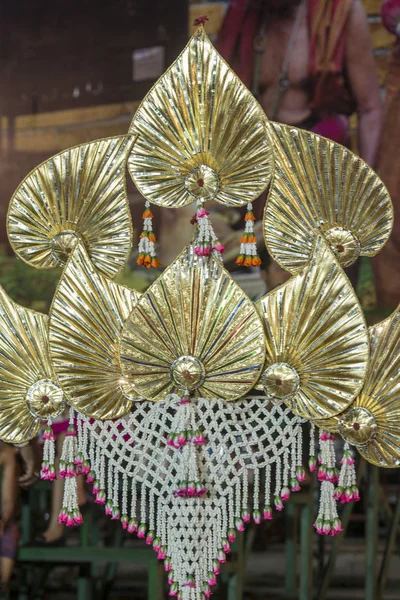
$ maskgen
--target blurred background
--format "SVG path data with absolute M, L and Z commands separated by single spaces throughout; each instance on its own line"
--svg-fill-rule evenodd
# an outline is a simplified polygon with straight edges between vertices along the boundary
M 61 150 L 96 139 L 125 133 L 140 102 L 153 84 L 178 55 L 192 33 L 194 18 L 208 15 L 206 31 L 216 41 L 230 2 L 218 1 L 208 2 L 181 0 L 55 0 L 0 0 L 0 282 L 13 299 L 26 306 L 47 311 L 59 276 L 57 271 L 38 271 L 27 266 L 12 255 L 6 236 L 6 216 L 9 200 L 21 180 L 38 164 Z M 399 478 L 396 474 L 366 466 L 362 461 L 357 467 L 363 501 L 354 508 L 346 507 L 342 515 L 347 534 L 331 541 L 316 537 L 312 531 L 314 508 L 313 484 L 289 502 L 285 514 L 269 524 L 250 531 L 239 541 L 223 575 L 218 597 L 271 600 L 275 598 L 298 599 L 400 599 Z M 49 520 L 50 490 L 44 481 L 23 492 L 17 512 L 21 547 L 7 596 L 23 600 L 34 599 L 147 598 L 157 600 L 166 597 L 162 568 L 157 562 L 154 552 L 123 536 L 121 530 L 90 503 L 82 530 L 69 532 L 66 546 L 75 552 L 66 552 L 64 535 L 60 544 L 34 545 L 35 532 Z M 362 263 L 355 285 L 371 322 L 379 320 L 395 308 L 398 289 L 381 300 L 376 282 L 381 286 L 383 277 L 400 280 L 400 265 L 395 240 L 393 253 L 387 260 L 393 265 L 390 273 L 382 276 L 382 266 L 367 260 Z M 381 0 L 363 0 L 382 101 L 386 100 L 385 88 L 391 51 L 396 44 L 396 36 L 381 24 Z M 149 276 L 136 268 L 134 254 L 130 265 L 119 280 L 143 290 L 150 282 Z M 136 235 L 140 229 L 143 201 L 128 177 L 128 191 Z M 356 112 L 349 117 L 351 148 L 358 151 L 358 118 Z M 163 235 L 155 208 L 155 223 L 159 237 Z M 237 217 L 224 215 L 224 219 L 235 225 Z

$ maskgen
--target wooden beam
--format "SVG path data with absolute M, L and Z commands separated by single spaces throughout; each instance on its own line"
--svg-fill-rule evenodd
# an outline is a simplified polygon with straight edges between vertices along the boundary
M 103 120 L 114 119 L 126 115 L 133 115 L 140 102 L 126 102 L 121 103 L 102 105 L 58 111 L 40 113 L 33 115 L 31 114 L 18 116 L 15 121 L 15 129 L 32 129 L 40 127 L 75 125 Z
M 380 18 L 377 18 L 370 22 L 370 30 L 373 49 L 375 50 L 379 48 L 391 48 L 396 37 L 389 33 L 386 29 L 382 24 Z
M 380 11 L 382 0 L 363 0 L 363 4 L 367 14 L 372 15 L 376 15 L 380 14 Z

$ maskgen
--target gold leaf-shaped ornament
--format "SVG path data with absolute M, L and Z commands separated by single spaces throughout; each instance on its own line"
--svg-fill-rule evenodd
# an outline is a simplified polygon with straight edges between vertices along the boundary
M 96 268 L 109 277 L 114 277 L 126 263 L 132 244 L 132 227 L 129 205 L 127 199 L 125 173 L 127 157 L 133 142 L 132 136 L 118 136 L 81 145 L 62 152 L 49 159 L 33 170 L 21 183 L 12 197 L 8 211 L 7 222 L 8 237 L 15 253 L 24 261 L 37 268 L 51 268 L 64 264 L 78 242 L 84 243 Z
M 139 107 L 131 124 L 130 133 L 137 138 L 128 161 L 128 168 L 135 184 L 146 199 L 155 204 L 166 207 L 177 208 L 199 201 L 214 200 L 228 206 L 241 206 L 256 199 L 265 189 L 270 181 L 273 159 L 268 132 L 264 124 L 265 115 L 255 99 L 217 52 L 201 27 L 174 63 L 152 88 Z
M 368 337 L 366 323 L 356 295 L 349 281 L 323 238 L 320 234 L 316 240 L 311 258 L 304 270 L 256 302 L 256 306 L 264 322 L 266 333 L 266 361 L 261 383 L 267 397 L 276 402 L 284 402 L 297 414 L 306 419 L 325 418 L 340 413 L 351 404 L 363 385 L 368 365 Z
M 266 123 L 271 132 L 275 159 L 275 169 L 265 210 L 263 223 L 265 240 L 270 254 L 283 268 L 292 273 L 298 273 L 310 258 L 316 237 L 322 233 L 342 266 L 346 267 L 355 262 L 360 255 L 373 257 L 383 246 L 389 237 L 393 223 L 393 211 L 390 197 L 385 187 L 374 171 L 361 159 L 342 146 L 311 132 L 276 123 Z
M 48 338 L 48 316 L 18 305 L 10 299 L 0 286 L 0 441 L 17 444 L 26 442 L 35 437 L 39 431 L 40 421 L 56 417 L 65 409 L 65 401 L 63 391 L 58 383 L 49 357 Z
M 149 400 L 156 401 L 164 399 L 170 393 L 182 394 L 187 390 L 194 396 L 206 398 L 222 398 L 229 401 L 242 397 L 257 383 L 264 362 L 265 352 L 263 325 L 251 301 L 214 256 L 208 258 L 196 256 L 192 246 L 188 246 L 184 251 L 163 273 L 142 296 L 123 327 L 120 346 L 121 368 L 127 380 L 133 383 L 139 394 Z
M 370 348 L 370 365 L 363 389 L 348 411 L 326 421 L 322 420 L 315 421 L 318 427 L 331 431 L 339 432 L 343 438 L 351 444 L 356 446 L 361 455 L 369 462 L 377 466 L 392 468 L 400 466 L 400 305 L 393 314 L 384 321 L 369 328 Z
M 87 416 L 99 419 L 112 419 L 121 417 L 130 410 L 132 400 L 138 398 L 131 386 L 125 380 L 120 370 L 118 352 L 119 335 L 123 324 L 137 302 L 140 294 L 121 285 L 114 283 L 96 270 L 83 244 L 78 244 L 67 263 L 55 294 L 50 313 L 49 338 L 51 358 L 59 380 L 71 404 L 79 411 Z

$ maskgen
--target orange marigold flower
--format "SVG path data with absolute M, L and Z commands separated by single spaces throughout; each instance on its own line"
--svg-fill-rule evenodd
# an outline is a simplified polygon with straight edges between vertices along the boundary
M 144 254 L 141 253 L 137 259 L 137 261 L 136 261 L 139 266 L 142 266 L 143 264 L 144 258 Z
M 157 257 L 153 257 L 152 260 L 151 267 L 153 268 L 157 268 L 161 264 L 159 259 Z
M 156 237 L 153 232 L 149 232 L 148 234 L 148 238 L 150 242 L 154 242 L 155 244 L 156 240 Z
M 146 254 L 144 257 L 143 264 L 145 267 L 151 267 L 152 258 L 150 254 Z
M 252 266 L 252 257 L 250 256 L 246 256 L 246 258 L 245 258 L 243 266 L 248 267 Z
M 247 221 L 254 221 L 256 220 L 254 215 L 252 211 L 248 211 L 245 216 L 244 220 Z
M 244 260 L 244 255 L 242 254 L 238 256 L 236 260 L 236 264 L 241 265 L 243 264 Z
M 260 266 L 262 262 L 258 255 L 254 257 L 253 256 L 252 262 L 252 266 L 256 267 Z
M 142 217 L 143 219 L 148 218 L 153 218 L 153 215 L 150 209 L 145 209 L 145 211 L 143 213 Z

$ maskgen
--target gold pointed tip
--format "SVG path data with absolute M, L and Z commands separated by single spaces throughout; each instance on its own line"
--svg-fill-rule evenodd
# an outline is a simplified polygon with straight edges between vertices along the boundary
M 202 30 L 204 30 L 205 24 L 209 19 L 208 16 L 204 15 L 203 15 L 199 17 L 195 19 L 194 18 L 193 25 L 195 27 L 197 27 L 201 29 Z

